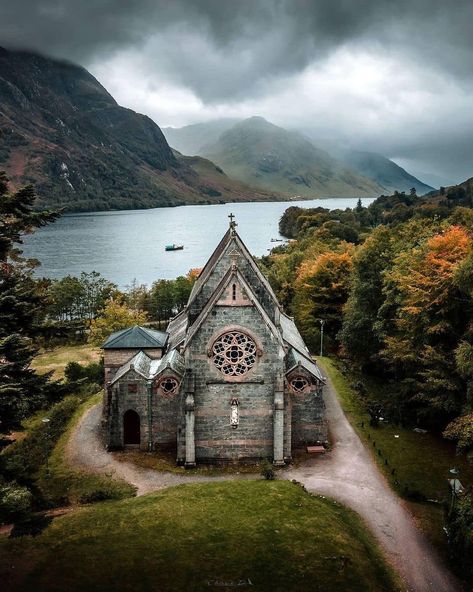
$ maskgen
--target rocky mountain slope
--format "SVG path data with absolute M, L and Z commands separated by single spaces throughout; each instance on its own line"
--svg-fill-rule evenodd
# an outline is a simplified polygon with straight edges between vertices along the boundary
M 383 188 L 383 193 L 390 194 L 395 191 L 404 191 L 409 192 L 412 187 L 416 188 L 418 194 L 421 195 L 434 189 L 409 173 L 391 160 L 380 154 L 371 152 L 356 150 L 345 150 L 333 145 L 328 146 L 324 143 L 319 142 L 309 134 L 301 131 L 308 141 L 316 147 L 322 146 L 325 151 L 345 166 L 374 181 Z M 169 144 L 184 154 L 203 155 L 212 151 L 212 145 L 218 142 L 220 136 L 242 121 L 234 119 L 221 119 L 213 121 L 185 126 L 180 128 L 163 128 L 163 132 Z
M 202 155 L 205 151 L 206 146 L 211 145 L 217 141 L 221 135 L 236 124 L 242 120 L 234 118 L 224 118 L 207 122 L 188 125 L 180 128 L 168 127 L 163 127 L 162 131 L 169 145 L 183 154 L 192 156 L 195 155 Z
M 220 135 L 217 141 L 202 148 L 203 155 L 222 167 L 228 175 L 243 182 L 269 190 L 276 190 L 291 197 L 314 198 L 319 197 L 376 196 L 383 192 L 385 187 L 345 166 L 323 150 L 317 148 L 300 134 L 288 131 L 272 124 L 260 117 L 252 117 L 235 125 Z
M 150 118 L 120 106 L 90 73 L 78 66 L 30 53 L 0 49 L 0 169 L 5 170 L 15 187 L 31 182 L 35 184 L 40 198 L 38 206 L 59 207 L 74 211 L 140 208 L 197 203 L 278 199 L 270 192 L 251 189 L 229 179 L 224 173 L 200 175 L 190 162 L 172 151 L 160 129 Z
M 401 191 L 409 192 L 411 188 L 415 188 L 418 195 L 422 195 L 433 190 L 434 188 L 424 183 L 409 173 L 404 169 L 389 159 L 379 154 L 371 152 L 350 150 L 350 151 L 340 150 L 333 154 L 346 165 L 357 171 L 361 174 L 370 178 L 376 181 L 386 189 L 389 194 L 395 191 L 403 192 Z

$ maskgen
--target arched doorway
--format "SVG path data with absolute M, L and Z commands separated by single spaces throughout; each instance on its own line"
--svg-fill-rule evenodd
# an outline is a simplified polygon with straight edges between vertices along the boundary
M 140 445 L 140 418 L 137 412 L 129 410 L 124 413 L 123 419 L 124 441 L 124 445 Z

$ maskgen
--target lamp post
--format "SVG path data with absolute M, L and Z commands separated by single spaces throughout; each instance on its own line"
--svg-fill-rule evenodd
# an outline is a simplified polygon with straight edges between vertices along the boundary
M 45 465 L 46 471 L 45 475 L 48 479 L 50 475 L 49 470 L 48 456 L 49 448 L 48 444 L 49 434 L 49 427 L 50 419 L 46 417 L 45 417 L 41 420 L 45 427 L 44 443 L 44 447 Z
M 323 355 L 323 343 L 324 325 L 325 321 L 322 319 L 319 320 L 320 324 L 320 357 L 324 356 Z
M 448 471 L 453 475 L 453 479 L 450 479 L 449 482 L 451 490 L 451 500 L 450 513 L 453 511 L 457 494 L 461 491 L 462 487 L 458 477 L 460 473 L 459 469 L 455 467 Z

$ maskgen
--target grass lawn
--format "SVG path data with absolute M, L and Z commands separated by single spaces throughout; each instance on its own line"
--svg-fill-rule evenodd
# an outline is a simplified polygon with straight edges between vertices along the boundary
M 451 477 L 448 470 L 453 467 L 460 468 L 460 480 L 464 486 L 473 486 L 473 466 L 463 457 L 456 454 L 454 445 L 431 433 L 419 434 L 408 428 L 404 428 L 382 422 L 379 427 L 369 427 L 370 418 L 358 396 L 349 385 L 354 380 L 340 372 L 334 360 L 327 358 L 318 358 L 318 362 L 331 379 L 337 391 L 341 405 L 361 439 L 372 451 L 375 459 L 394 489 L 402 495 L 406 493 L 406 487 L 411 491 L 418 491 L 429 499 L 442 501 L 450 499 L 447 479 Z M 443 508 L 441 504 L 409 502 L 409 506 L 420 526 L 439 547 L 444 547 L 446 543 L 443 527 Z M 370 384 L 365 381 L 365 386 L 370 390 Z M 367 393 L 372 395 L 376 400 L 376 393 Z
M 37 538 L 0 539 L 0 580 L 6 581 L 9 592 L 31 591 L 84 592 L 196 591 L 237 587 L 242 590 L 294 592 L 306 591 L 317 592 L 380 592 L 400 589 L 391 571 L 386 565 L 376 544 L 355 513 L 329 499 L 311 496 L 293 483 L 261 480 L 184 485 L 138 498 L 100 503 L 54 520 L 52 524 Z
M 77 345 L 63 346 L 49 350 L 43 350 L 33 359 L 32 367 L 42 374 L 50 371 L 54 371 L 54 378 L 59 379 L 64 376 L 64 369 L 68 363 L 74 361 L 84 365 L 93 362 L 98 362 L 101 356 L 99 349 L 86 344 Z

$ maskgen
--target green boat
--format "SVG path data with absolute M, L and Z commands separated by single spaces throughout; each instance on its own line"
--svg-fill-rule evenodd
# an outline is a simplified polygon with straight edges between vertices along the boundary
M 165 251 L 170 251 L 183 250 L 184 246 L 183 245 L 179 245 L 173 244 L 171 245 L 166 245 L 165 247 Z

